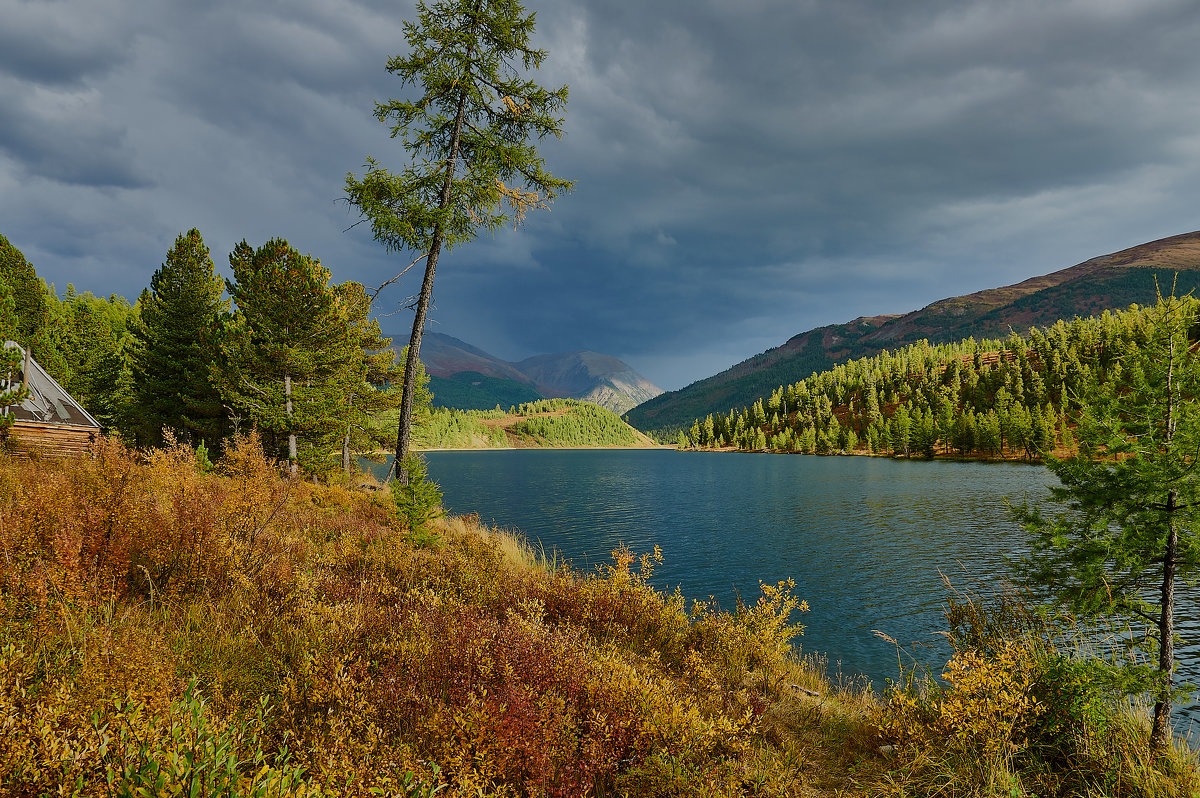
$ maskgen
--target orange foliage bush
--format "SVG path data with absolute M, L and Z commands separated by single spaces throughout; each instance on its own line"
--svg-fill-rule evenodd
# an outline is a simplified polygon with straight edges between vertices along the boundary
M 439 548 L 410 546 L 387 498 L 284 478 L 262 455 L 257 439 L 235 441 L 215 468 L 206 467 L 186 445 L 141 453 L 104 438 L 88 459 L 20 462 L 0 456 L 0 641 L 18 645 L 21 681 L 8 681 L 11 707 L 35 707 L 53 722 L 41 751 L 87 739 L 73 772 L 87 781 L 104 772 L 94 721 L 116 706 L 135 707 L 146 729 L 203 729 L 209 740 L 251 739 L 223 729 L 254 728 L 255 763 L 228 760 L 232 783 L 251 783 L 255 767 L 286 775 L 298 791 L 341 795 L 393 794 L 497 795 L 679 794 L 683 772 L 690 792 L 739 795 L 769 680 L 742 678 L 783 664 L 794 602 L 785 586 L 766 588 L 759 604 L 732 615 L 707 608 L 690 619 L 680 594 L 663 595 L 648 583 L 661 553 L 639 557 L 618 549 L 612 564 L 589 574 L 513 563 L 513 543 L 459 520 L 443 525 Z M 43 773 L 47 754 L 37 761 L 9 752 L 25 773 Z M 139 753 L 165 757 L 169 747 Z

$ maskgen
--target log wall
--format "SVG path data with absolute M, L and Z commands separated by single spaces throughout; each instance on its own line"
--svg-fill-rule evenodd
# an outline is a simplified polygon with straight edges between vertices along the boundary
M 98 428 L 87 426 L 52 424 L 17 420 L 10 429 L 9 434 L 14 451 L 17 455 L 36 453 L 45 456 L 79 456 L 87 453 L 91 444 L 100 433 Z

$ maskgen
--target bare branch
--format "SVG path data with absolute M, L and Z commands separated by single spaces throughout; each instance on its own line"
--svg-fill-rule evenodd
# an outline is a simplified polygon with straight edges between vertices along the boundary
M 373 302 L 384 288 L 397 281 L 409 271 L 421 260 L 429 256 L 429 253 L 423 253 L 415 258 L 411 263 L 398 274 L 383 283 L 378 287 L 373 289 L 370 299 Z

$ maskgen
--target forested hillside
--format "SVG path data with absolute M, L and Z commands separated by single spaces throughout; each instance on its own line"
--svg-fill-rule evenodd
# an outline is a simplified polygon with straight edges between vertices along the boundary
M 1002 339 L 931 345 L 926 342 L 854 360 L 792 384 L 780 386 L 747 407 L 698 418 L 677 440 L 684 448 L 725 448 L 823 454 L 860 452 L 904 456 L 952 455 L 1035 459 L 1052 450 L 1072 448 L 1071 429 L 1081 410 L 1080 398 L 1097 385 L 1140 366 L 1141 352 L 1149 334 L 1146 308 L 1135 305 L 1124 311 L 1065 322 Z
M 1051 326 L 1058 320 L 1085 317 L 1138 304 L 1154 304 L 1158 280 L 1176 281 L 1180 296 L 1200 286 L 1200 232 L 1192 232 L 1147 243 L 1012 285 L 941 300 L 907 314 L 872 316 L 810 330 L 711 377 L 651 399 L 628 413 L 629 422 L 642 431 L 673 436 L 696 418 L 753 403 L 757 397 L 767 396 L 777 386 L 791 384 L 850 360 L 870 356 L 924 340 L 934 343 L 952 343 L 973 337 L 977 340 L 1006 337 L 1010 331 Z
M 642 447 L 651 445 L 650 441 L 608 410 L 592 403 L 566 399 L 551 399 L 524 403 L 511 408 L 506 412 L 499 408 L 488 411 L 466 411 L 435 407 L 417 423 L 414 438 L 418 446 L 428 449 L 517 448 L 542 448 Z

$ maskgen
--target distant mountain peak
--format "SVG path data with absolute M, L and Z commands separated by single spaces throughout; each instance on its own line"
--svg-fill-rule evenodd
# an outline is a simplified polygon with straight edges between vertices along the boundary
M 621 415 L 637 405 L 662 393 L 660 389 L 616 357 L 586 350 L 536 355 L 517 362 L 507 362 L 461 340 L 442 333 L 428 333 L 422 338 L 421 359 L 431 377 L 447 381 L 464 372 L 472 372 L 491 378 L 532 388 L 546 398 L 573 398 L 595 403 Z M 490 399 L 481 396 L 476 404 L 491 406 Z M 493 392 L 503 387 L 491 383 L 488 388 Z M 438 388 L 435 381 L 434 392 L 436 402 Z

